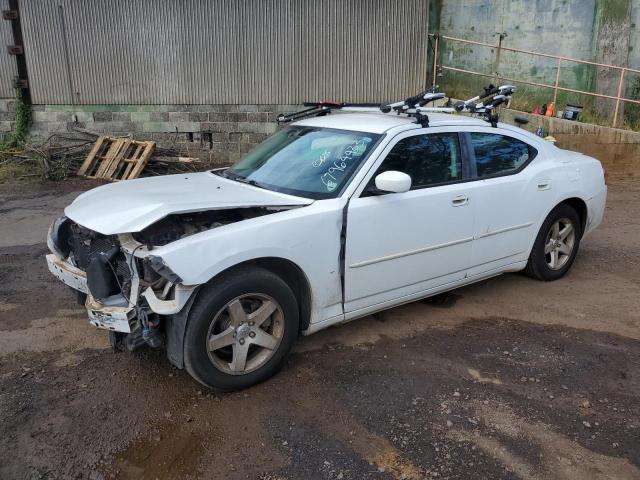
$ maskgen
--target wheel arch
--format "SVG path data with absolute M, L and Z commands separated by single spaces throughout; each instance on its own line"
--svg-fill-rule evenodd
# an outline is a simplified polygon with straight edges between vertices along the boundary
M 531 240 L 527 250 L 527 258 L 530 255 L 534 245 L 536 237 L 544 222 L 554 209 L 555 210 L 560 205 L 565 204 L 571 206 L 578 213 L 581 224 L 581 238 L 584 232 L 588 216 L 588 208 L 586 202 L 581 198 L 577 196 L 568 196 L 568 197 L 558 201 L 542 216 L 538 223 L 536 233 Z
M 213 284 L 223 276 L 231 274 L 235 271 L 244 269 L 253 266 L 265 269 L 282 278 L 292 290 L 298 301 L 300 324 L 300 331 L 306 330 L 309 326 L 311 317 L 312 299 L 311 285 L 306 275 L 300 267 L 292 261 L 281 257 L 260 257 L 241 262 L 231 266 L 219 272 L 207 282 L 198 287 L 182 310 L 176 314 L 169 316 L 166 327 L 167 345 L 167 355 L 171 363 L 178 368 L 184 368 L 184 339 L 189 319 L 189 313 L 193 304 L 197 301 L 199 296 L 204 289 L 202 287 Z
M 312 296 L 311 285 L 305 273 L 297 264 L 290 260 L 280 257 L 261 257 L 242 262 L 226 269 L 210 280 L 210 282 L 214 282 L 220 276 L 228 273 L 234 270 L 252 266 L 260 267 L 273 273 L 283 279 L 292 290 L 298 301 L 300 324 L 300 331 L 308 329 L 311 316 Z
M 578 197 L 571 197 L 561 201 L 556 205 L 555 205 L 551 211 L 561 204 L 566 204 L 572 207 L 578 214 L 580 219 L 581 225 L 581 229 L 580 236 L 584 235 L 585 230 L 588 216 L 588 210 L 587 203 L 582 199 Z
M 272 256 L 265 256 L 245 260 L 230 266 L 218 272 L 202 286 L 213 284 L 223 276 L 233 274 L 234 271 L 243 269 L 252 266 L 262 268 L 271 272 L 283 279 L 292 290 L 298 301 L 300 324 L 300 331 L 307 329 L 310 323 L 312 303 L 312 296 L 311 285 L 304 271 L 293 261 L 282 257 Z M 198 295 L 202 289 L 200 287 L 194 296 Z
M 561 206 L 568 207 L 574 211 L 578 217 L 581 226 L 580 230 L 580 234 L 577 238 L 577 244 L 578 246 L 586 225 L 588 214 L 588 210 L 587 203 L 581 198 L 577 196 L 569 196 L 557 202 L 547 211 L 540 224 L 536 235 L 532 240 L 526 265 L 524 271 L 527 275 L 540 280 L 544 280 L 548 281 L 557 279 L 564 275 L 573 261 L 577 252 L 577 247 L 575 247 L 571 255 L 569 267 L 560 267 L 566 269 L 558 276 L 551 275 L 541 272 L 540 268 L 536 263 L 538 257 L 534 258 L 532 255 L 537 242 L 540 238 L 541 233 L 547 235 L 547 231 L 541 230 L 553 212 Z

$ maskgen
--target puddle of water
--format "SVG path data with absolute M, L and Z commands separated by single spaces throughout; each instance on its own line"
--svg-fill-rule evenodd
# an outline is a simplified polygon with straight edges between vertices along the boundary
M 114 462 L 109 469 L 115 472 L 120 479 L 159 479 L 182 478 L 196 473 L 204 450 L 202 439 L 198 434 L 173 426 L 163 428 L 159 433 L 137 441 L 123 452 L 117 455 Z

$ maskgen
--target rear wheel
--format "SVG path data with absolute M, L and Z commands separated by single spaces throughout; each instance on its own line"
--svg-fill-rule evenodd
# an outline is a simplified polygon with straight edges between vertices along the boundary
M 297 335 L 299 322 L 297 301 L 289 286 L 279 277 L 269 271 L 258 268 L 247 268 L 228 274 L 203 291 L 190 313 L 185 340 L 185 365 L 190 374 L 197 380 L 210 387 L 221 390 L 233 390 L 245 388 L 265 380 L 277 372 L 286 358 Z
M 571 267 L 578 251 L 581 235 L 581 223 L 578 213 L 570 206 L 562 203 L 552 211 L 543 224 L 536 239 L 526 267 L 524 272 L 532 277 L 545 281 L 550 281 L 562 278 Z

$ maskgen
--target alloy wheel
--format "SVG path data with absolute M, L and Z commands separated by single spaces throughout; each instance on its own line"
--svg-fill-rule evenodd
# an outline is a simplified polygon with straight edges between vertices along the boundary
M 567 218 L 561 218 L 552 225 L 547 235 L 544 252 L 545 256 L 545 260 L 549 268 L 553 270 L 559 270 L 564 267 L 569 260 L 575 246 L 576 234 L 576 230 L 572 222 Z
M 214 316 L 209 327 L 207 335 L 207 351 L 210 359 L 216 368 L 228 374 L 237 375 L 247 374 L 261 367 L 273 356 L 281 342 L 284 335 L 284 315 L 281 307 L 272 297 L 263 294 L 249 293 L 235 298 L 229 302 Z

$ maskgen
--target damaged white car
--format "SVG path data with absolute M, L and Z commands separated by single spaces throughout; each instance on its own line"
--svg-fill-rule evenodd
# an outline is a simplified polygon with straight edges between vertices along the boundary
M 494 127 L 481 119 L 438 113 L 399 114 L 370 111 L 356 112 L 323 106 L 317 109 L 321 116 L 309 115 L 274 134 L 231 168 L 206 172 L 134 180 L 102 186 L 80 195 L 49 228 L 47 264 L 54 275 L 80 293 L 92 324 L 109 330 L 114 347 L 131 350 L 141 345 L 165 346 L 169 361 L 209 387 L 225 390 L 244 388 L 267 378 L 279 369 L 299 334 L 309 334 L 330 326 L 507 272 L 524 271 L 541 280 L 557 280 L 570 269 L 582 239 L 602 221 L 607 191 L 601 164 L 592 158 L 563 150 L 519 128 L 501 124 Z

